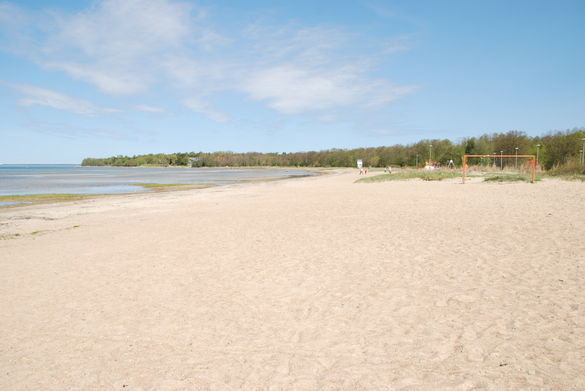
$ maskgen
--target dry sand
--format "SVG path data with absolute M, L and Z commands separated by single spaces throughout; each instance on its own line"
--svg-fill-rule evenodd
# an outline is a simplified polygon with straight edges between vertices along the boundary
M 203 190 L 113 197 L 64 204 L 5 209 L 0 212 L 0 300 L 0 390 L 571 390 L 585 390 L 585 184 L 547 180 L 534 185 L 516 184 L 397 182 L 354 184 L 356 172 L 340 172 L 326 176 Z

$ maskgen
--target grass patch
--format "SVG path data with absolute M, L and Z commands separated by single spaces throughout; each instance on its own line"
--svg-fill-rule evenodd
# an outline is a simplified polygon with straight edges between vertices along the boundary
M 36 235 L 45 231 L 39 230 L 38 231 L 34 231 L 29 234 L 32 235 Z
M 356 181 L 357 182 L 371 183 L 374 182 L 381 182 L 399 180 L 403 180 L 420 179 L 426 181 L 440 181 L 440 180 L 456 178 L 461 176 L 460 172 L 451 170 L 447 171 L 437 170 L 402 170 L 392 174 L 385 174 L 362 178 Z
M 2 207 L 14 207 L 44 203 L 51 203 L 73 201 L 83 200 L 93 198 L 121 195 L 127 195 L 127 193 L 113 194 L 81 194 L 59 193 L 53 193 L 49 194 L 10 195 L 4 195 L 0 196 L 0 202 L 15 202 L 19 204 L 7 205 Z M 139 186 L 156 191 L 164 191 L 173 189 L 182 190 L 201 189 L 216 186 L 213 184 L 200 184 L 202 183 L 193 184 L 185 183 L 187 184 L 177 183 L 171 184 L 149 183 L 139 183 L 137 184 L 129 184 L 133 186 Z
M 133 186 L 138 186 L 143 187 L 149 189 L 167 188 L 172 187 L 187 186 L 190 184 L 176 183 L 169 184 L 155 183 L 137 183 L 135 184 L 130 184 Z
M 484 178 L 484 182 L 530 182 L 530 174 L 525 175 L 521 174 L 500 174 L 498 175 L 489 175 Z M 539 181 L 541 179 L 536 176 L 535 181 Z
M 570 181 L 584 181 L 585 183 L 585 175 L 577 174 L 566 174 L 562 175 L 556 174 L 547 174 L 547 177 L 552 178 Z
M 133 186 L 137 186 L 156 191 L 165 191 L 175 189 L 180 190 L 178 189 L 185 190 L 198 189 L 202 189 L 210 187 L 215 186 L 214 184 L 200 183 L 173 183 L 169 184 L 157 183 L 137 183 L 135 184 L 129 184 Z
M 89 197 L 89 195 L 77 194 L 62 194 L 55 193 L 51 194 L 43 194 L 21 195 L 8 195 L 0 196 L 0 202 L 51 202 L 66 201 L 79 200 L 84 199 Z

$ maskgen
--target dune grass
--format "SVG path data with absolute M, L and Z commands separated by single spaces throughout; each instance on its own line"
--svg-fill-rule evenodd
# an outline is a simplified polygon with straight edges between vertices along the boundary
M 419 179 L 425 181 L 440 181 L 446 179 L 461 178 L 461 172 L 458 170 L 427 170 L 403 169 L 392 174 L 385 174 L 368 177 L 360 178 L 356 182 L 368 183 L 401 180 L 406 180 Z M 530 182 L 530 174 L 514 172 L 503 172 L 498 170 L 498 172 L 483 172 L 475 171 L 467 177 L 483 177 L 485 182 L 511 183 L 514 182 Z M 558 176 L 554 177 L 560 179 L 585 180 L 585 175 L 583 179 L 577 177 L 573 179 L 568 176 L 564 177 Z M 535 181 L 542 180 L 537 175 Z
M 488 175 L 484 178 L 484 182 L 530 182 L 530 174 L 501 174 L 497 175 Z M 534 181 L 538 181 L 541 179 L 537 176 Z
M 565 180 L 570 181 L 581 181 L 585 182 L 585 175 L 577 174 L 547 174 L 546 176 L 550 178 Z
M 356 181 L 366 183 L 402 180 L 420 179 L 426 181 L 438 181 L 446 179 L 456 178 L 461 176 L 460 172 L 456 170 L 425 170 L 405 169 L 391 174 L 385 174 L 362 178 Z

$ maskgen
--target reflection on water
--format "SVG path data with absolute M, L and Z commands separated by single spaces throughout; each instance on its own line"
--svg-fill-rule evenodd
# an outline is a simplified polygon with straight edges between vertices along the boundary
M 142 183 L 151 183 L 170 184 L 174 183 L 197 184 L 203 183 L 220 185 L 236 183 L 243 180 L 280 177 L 314 175 L 310 172 L 299 170 L 271 169 L 239 169 L 217 168 L 137 168 L 115 167 L 83 167 L 75 165 L 0 165 L 0 195 L 47 194 L 53 193 L 92 194 L 134 193 L 146 191 L 143 187 L 131 185 Z

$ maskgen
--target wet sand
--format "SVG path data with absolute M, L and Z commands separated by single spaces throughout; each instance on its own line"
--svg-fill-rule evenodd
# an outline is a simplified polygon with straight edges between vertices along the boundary
M 585 183 L 545 180 L 534 185 L 414 181 L 355 184 L 356 171 L 339 171 L 331 175 L 208 189 L 108 197 L 50 205 L 38 205 L 0 210 L 0 375 L 0 390 L 549 390 L 585 390 Z

